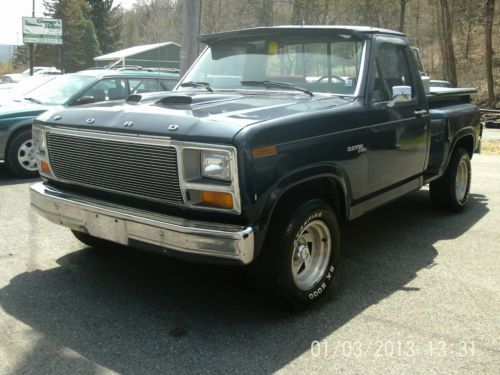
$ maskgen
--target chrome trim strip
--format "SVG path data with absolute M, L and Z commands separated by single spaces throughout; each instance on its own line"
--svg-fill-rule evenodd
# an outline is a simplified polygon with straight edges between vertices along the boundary
M 349 216 L 349 220 L 352 220 L 380 206 L 398 198 L 403 195 L 410 192 L 415 191 L 419 189 L 424 185 L 422 176 L 419 176 L 401 185 L 395 187 L 385 192 L 381 193 L 354 205 L 350 207 Z
M 65 135 L 102 140 L 109 140 L 130 143 L 135 143 L 162 146 L 172 146 L 172 141 L 168 138 L 143 136 L 138 134 L 130 134 L 126 135 L 105 131 L 97 131 L 79 130 L 60 127 L 43 126 L 46 130 L 48 132 Z
M 132 240 L 161 247 L 168 253 L 169 249 L 191 254 L 235 260 L 243 264 L 249 264 L 254 258 L 254 236 L 252 228 L 235 225 L 187 220 L 171 216 L 109 203 L 97 200 L 51 187 L 39 181 L 30 187 L 31 205 L 43 216 L 54 223 L 101 238 L 127 245 Z
M 365 72 L 365 67 L 367 52 L 367 44 L 368 44 L 366 40 L 363 40 L 363 50 L 361 59 L 360 64 L 360 68 L 359 73 L 357 79 L 357 85 L 355 91 L 353 95 L 354 97 L 358 97 L 360 93 L 361 87 L 362 82 L 366 80 L 364 76 Z

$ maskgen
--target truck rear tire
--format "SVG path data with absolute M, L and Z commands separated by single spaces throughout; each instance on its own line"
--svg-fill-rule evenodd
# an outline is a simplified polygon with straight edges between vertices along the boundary
M 272 223 L 262 252 L 255 262 L 254 269 L 259 284 L 278 303 L 294 310 L 306 308 L 325 296 L 332 288 L 340 252 L 340 233 L 337 218 L 330 205 L 320 199 L 311 199 L 305 201 L 287 202 Z
M 468 153 L 465 149 L 460 148 L 453 153 L 447 169 L 444 175 L 438 179 L 430 183 L 430 196 L 434 205 L 438 208 L 454 212 L 462 210 L 468 201 L 471 181 L 471 168 L 470 157 Z
M 6 153 L 6 163 L 9 170 L 18 177 L 23 178 L 31 178 L 39 176 L 37 162 L 34 156 L 34 146 L 32 136 L 31 129 L 27 129 L 21 131 L 13 136 L 9 143 Z
M 108 249 L 115 248 L 119 246 L 118 244 L 111 241 L 109 241 L 81 232 L 73 230 L 72 231 L 73 235 L 81 242 L 86 245 L 93 248 L 98 249 Z

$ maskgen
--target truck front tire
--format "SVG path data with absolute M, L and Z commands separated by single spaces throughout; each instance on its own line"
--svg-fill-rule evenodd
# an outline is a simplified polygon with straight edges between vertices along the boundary
M 444 175 L 438 179 L 430 183 L 430 196 L 434 205 L 438 208 L 454 212 L 462 210 L 468 201 L 470 189 L 471 177 L 471 168 L 470 157 L 466 149 L 460 148 L 453 153 L 447 169 Z
M 278 213 L 272 224 L 262 253 L 255 261 L 255 266 L 259 283 L 272 296 L 274 300 L 293 309 L 300 309 L 308 307 L 326 295 L 332 288 L 340 252 L 340 233 L 337 218 L 330 205 L 320 199 L 310 199 L 305 201 L 287 202 Z

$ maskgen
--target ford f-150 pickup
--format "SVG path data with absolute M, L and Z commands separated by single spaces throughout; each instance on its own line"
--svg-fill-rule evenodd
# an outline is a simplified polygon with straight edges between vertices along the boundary
M 471 158 L 481 136 L 479 109 L 470 102 L 473 89 L 435 88 L 426 93 L 406 36 L 398 32 L 372 27 L 270 27 L 239 30 L 199 36 L 207 47 L 173 91 L 151 102 L 105 108 L 75 108 L 45 112 L 34 121 L 33 134 L 42 182 L 31 186 L 31 205 L 50 221 L 70 228 L 78 239 L 89 246 L 106 247 L 113 243 L 148 249 L 196 261 L 245 265 L 277 300 L 296 308 L 307 307 L 328 293 L 337 274 L 341 234 L 338 223 L 349 221 L 430 183 L 430 197 L 437 207 L 459 212 L 468 202 L 471 177 Z

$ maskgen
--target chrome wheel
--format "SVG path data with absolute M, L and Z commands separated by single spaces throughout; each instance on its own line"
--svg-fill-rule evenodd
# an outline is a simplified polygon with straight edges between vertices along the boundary
M 291 265 L 293 278 L 296 286 L 300 289 L 306 291 L 314 287 L 322 278 L 326 272 L 331 254 L 331 248 L 332 242 L 329 228 L 323 221 L 315 220 L 306 225 L 301 232 L 296 238 L 293 251 Z
M 32 139 L 29 139 L 22 143 L 18 150 L 17 154 L 17 158 L 19 163 L 22 167 L 28 171 L 36 171 L 38 167 L 36 159 L 34 153 L 34 145 Z
M 461 159 L 458 165 L 457 170 L 455 184 L 455 192 L 457 200 L 461 202 L 465 199 L 468 191 L 469 177 L 469 168 L 467 163 L 465 159 Z

